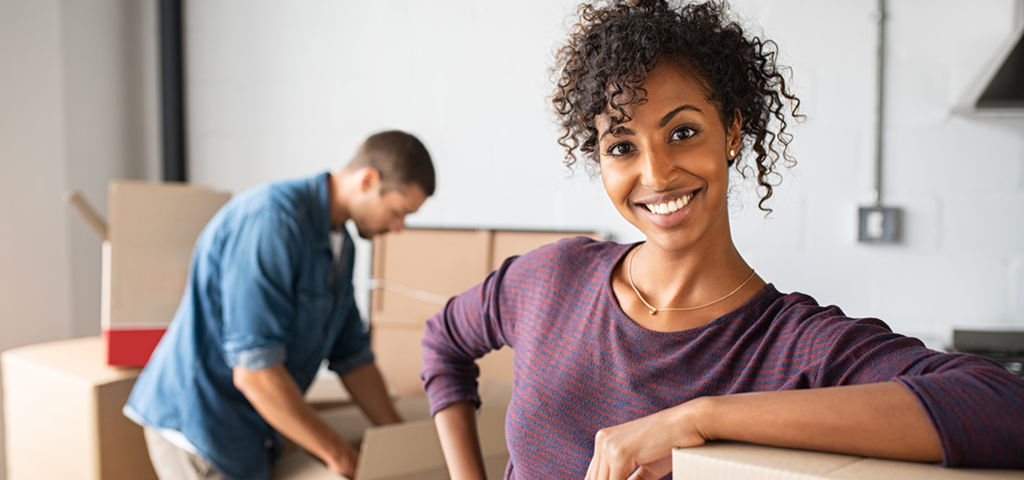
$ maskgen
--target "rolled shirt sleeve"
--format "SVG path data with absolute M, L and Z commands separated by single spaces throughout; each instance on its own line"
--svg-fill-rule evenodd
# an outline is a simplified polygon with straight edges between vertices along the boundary
M 424 368 L 421 374 L 421 380 L 429 399 L 431 415 L 453 403 L 468 401 L 479 407 L 481 403 L 478 392 L 479 368 L 474 361 L 491 351 L 511 344 L 509 337 L 511 327 L 508 322 L 503 322 L 500 305 L 502 301 L 502 284 L 516 257 L 507 260 L 495 271 L 488 275 L 484 282 L 453 298 L 427 322 L 424 336 L 421 343 Z
M 836 323 L 843 326 L 834 338 L 830 356 L 822 364 L 822 386 L 871 383 L 895 380 L 907 387 L 917 398 L 938 431 L 943 450 L 942 465 L 1017 468 L 1024 466 L 1024 458 L 1020 454 L 1021 436 L 1024 432 L 1024 411 L 1020 407 L 1024 392 L 1024 382 L 993 361 L 972 355 L 936 352 L 925 347 L 919 340 L 894 333 L 882 322 L 876 319 L 861 319 L 850 322 Z
M 296 308 L 292 289 L 296 276 L 297 255 L 302 254 L 294 246 L 299 245 L 297 225 L 285 215 L 268 211 L 249 217 L 241 227 L 241 234 L 232 236 L 231 243 L 225 246 L 221 265 L 225 265 L 219 293 L 222 299 L 223 317 L 223 347 L 226 362 L 230 367 L 241 366 L 253 370 L 267 368 L 284 362 L 286 355 L 285 347 L 291 339 L 292 325 Z

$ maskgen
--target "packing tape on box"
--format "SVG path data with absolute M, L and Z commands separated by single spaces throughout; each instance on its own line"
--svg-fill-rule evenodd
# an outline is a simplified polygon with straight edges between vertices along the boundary
M 442 306 L 446 304 L 450 297 L 421 290 L 406 286 L 386 280 L 374 278 L 370 280 L 370 289 L 382 289 L 391 292 L 397 293 L 418 300 Z

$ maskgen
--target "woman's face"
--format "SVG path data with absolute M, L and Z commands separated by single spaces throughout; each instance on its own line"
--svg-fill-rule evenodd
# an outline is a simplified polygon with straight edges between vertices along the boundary
M 595 118 L 602 180 L 607 193 L 622 216 L 644 233 L 649 241 L 667 250 L 685 250 L 707 242 L 730 241 L 726 203 L 728 184 L 728 168 L 729 150 L 738 150 L 740 143 L 740 120 L 738 115 L 728 131 L 724 128 L 717 107 L 707 99 L 701 83 L 686 70 L 663 61 L 650 71 L 645 84 L 646 100 L 626 109 L 631 119 L 610 129 L 611 117 L 607 112 Z

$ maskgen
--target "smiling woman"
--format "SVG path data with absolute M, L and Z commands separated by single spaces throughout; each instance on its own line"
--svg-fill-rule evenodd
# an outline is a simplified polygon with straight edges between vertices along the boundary
M 753 174 L 765 211 L 779 159 L 788 159 L 787 119 L 796 114 L 797 98 L 787 90 L 772 42 L 746 35 L 720 3 L 673 7 L 663 0 L 580 7 L 580 21 L 559 53 L 554 107 L 562 122 L 567 165 L 573 165 L 579 152 L 599 167 L 605 191 L 620 214 L 647 238 L 630 246 L 579 238 L 552 244 L 507 261 L 480 284 L 452 300 L 428 322 L 424 344 L 424 382 L 453 479 L 482 476 L 472 411 L 477 404 L 475 358 L 507 344 L 515 350 L 515 389 L 505 427 L 510 459 L 505 478 L 661 478 L 670 472 L 670 448 L 700 445 L 710 440 L 723 439 L 949 465 L 1024 466 L 1024 382 L 987 359 L 929 351 L 919 340 L 893 333 L 886 324 L 874 318 L 852 318 L 801 293 L 782 293 L 761 278 L 739 253 L 732 239 L 727 198 L 730 166 Z

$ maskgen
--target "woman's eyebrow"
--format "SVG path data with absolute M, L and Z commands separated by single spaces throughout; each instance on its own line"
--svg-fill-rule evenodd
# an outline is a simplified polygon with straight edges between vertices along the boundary
M 692 110 L 702 114 L 702 112 L 700 109 L 692 105 L 687 104 L 678 107 L 674 109 L 664 116 L 658 123 L 658 127 L 664 127 L 675 115 L 681 111 L 686 110 Z
M 621 134 L 632 135 L 636 133 L 634 131 L 626 127 L 619 125 L 612 127 L 610 127 L 600 134 L 598 140 L 599 141 L 604 138 L 607 134 L 612 133 L 619 135 Z

